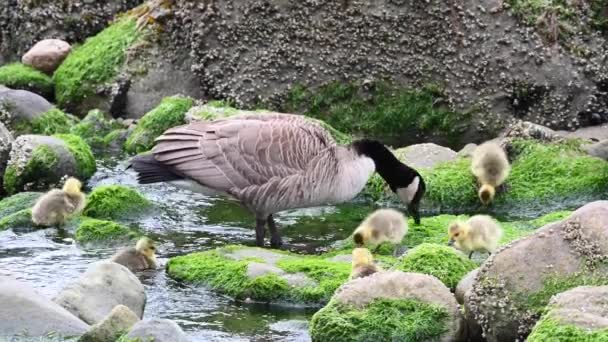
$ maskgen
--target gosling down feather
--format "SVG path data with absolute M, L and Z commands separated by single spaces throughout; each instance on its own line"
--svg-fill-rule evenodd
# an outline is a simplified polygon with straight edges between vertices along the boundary
M 503 149 L 497 144 L 493 142 L 485 142 L 477 147 L 474 151 L 472 156 L 471 171 L 480 185 L 479 194 L 480 201 L 486 206 L 494 199 L 496 188 L 504 183 L 510 172 L 510 165 Z
M 399 211 L 392 209 L 378 209 L 366 217 L 353 234 L 353 239 L 356 245 L 375 245 L 377 249 L 382 243 L 387 242 L 393 244 L 399 244 L 402 240 L 407 232 L 408 228 L 407 221 L 404 215 Z
M 278 114 L 249 114 L 211 121 L 202 121 L 171 128 L 158 138 L 151 154 L 137 156 L 131 160 L 131 165 L 138 175 L 138 180 L 141 184 L 161 182 L 167 182 L 206 194 L 226 194 L 237 199 L 256 216 L 256 244 L 263 247 L 266 223 L 271 234 L 271 247 L 279 247 L 282 242 L 272 215 L 283 210 L 341 203 L 352 199 L 363 189 L 372 172 L 377 171 L 380 175 L 408 206 L 408 211 L 419 221 L 418 205 L 425 191 L 424 181 L 418 172 L 402 163 L 380 142 L 364 139 L 345 146 L 339 145 L 321 125 L 301 115 Z
M 140 239 L 139 239 L 135 247 L 126 248 L 116 253 L 110 260 L 126 267 L 132 272 L 142 271 L 148 269 L 152 269 L 156 268 L 156 257 L 155 252 L 156 250 L 154 242 L 150 239 L 145 237 Z
M 469 259 L 474 252 L 482 252 L 493 253 L 497 248 L 503 233 L 502 229 L 498 223 L 491 217 L 487 215 L 474 215 L 465 222 L 457 221 L 453 222 L 448 228 L 448 234 L 450 239 L 448 244 L 453 245 L 458 249 L 469 253 Z
M 350 279 L 354 279 L 366 277 L 382 270 L 383 269 L 375 265 L 371 252 L 366 248 L 354 248 L 352 252 L 352 268 L 351 272 Z
M 81 191 L 81 183 L 77 178 L 69 177 L 66 181 L 62 189 L 53 189 L 41 196 L 32 208 L 32 221 L 35 225 L 42 226 L 48 226 L 63 225 L 70 216 L 80 213 L 85 207 L 86 197 Z

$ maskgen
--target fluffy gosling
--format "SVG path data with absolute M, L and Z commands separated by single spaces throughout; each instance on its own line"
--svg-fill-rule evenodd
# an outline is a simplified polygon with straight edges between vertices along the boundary
M 499 241 L 503 233 L 502 229 L 494 219 L 486 215 L 474 215 L 465 222 L 459 221 L 453 222 L 448 228 L 449 241 L 448 245 L 452 245 L 466 253 L 469 252 L 469 260 L 472 256 L 473 252 L 487 252 L 491 254 L 497 249 Z
M 143 270 L 156 268 L 156 257 L 155 253 L 156 249 L 155 244 L 152 240 L 144 236 L 143 238 L 139 239 L 135 247 L 126 248 L 116 253 L 110 260 L 128 268 L 132 272 L 142 271 Z
M 354 279 L 366 277 L 377 272 L 382 271 L 382 269 L 374 264 L 373 257 L 370 251 L 366 248 L 354 248 L 352 254 L 352 269 L 350 279 Z
M 81 192 L 82 183 L 77 179 L 70 176 L 66 181 L 62 189 L 53 189 L 41 196 L 32 208 L 32 222 L 38 226 L 59 226 L 64 224 L 69 216 L 80 213 L 84 209 L 86 202 L 85 194 Z
M 495 196 L 496 188 L 502 184 L 508 176 L 510 172 L 510 166 L 505 152 L 499 145 L 493 142 L 485 142 L 477 147 L 474 151 L 472 156 L 471 171 L 481 186 L 478 195 L 481 201 L 485 206 L 492 202 Z
M 357 246 L 372 245 L 376 246 L 375 251 L 379 248 L 381 244 L 387 242 L 396 245 L 400 243 L 407 232 L 408 228 L 407 221 L 404 215 L 399 211 L 392 209 L 378 209 L 369 215 L 359 226 L 355 231 L 353 235 L 354 242 Z

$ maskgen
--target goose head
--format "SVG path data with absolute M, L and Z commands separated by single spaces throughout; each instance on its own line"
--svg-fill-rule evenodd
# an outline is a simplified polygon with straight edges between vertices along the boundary
M 374 161 L 376 170 L 379 174 L 387 183 L 392 191 L 397 194 L 401 201 L 407 205 L 409 213 L 413 216 L 416 224 L 420 224 L 419 205 L 425 193 L 426 189 L 425 183 L 422 177 L 416 170 L 401 162 L 385 145 L 378 141 L 369 139 L 362 139 L 353 142 L 352 145 L 355 151 L 359 154 L 370 158 Z

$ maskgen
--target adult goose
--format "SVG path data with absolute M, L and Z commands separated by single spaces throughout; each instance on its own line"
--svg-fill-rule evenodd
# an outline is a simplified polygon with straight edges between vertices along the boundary
M 271 236 L 271 247 L 277 247 L 283 244 L 272 215 L 283 210 L 334 204 L 351 200 L 362 190 L 373 172 L 377 171 L 390 187 L 408 206 L 408 210 L 419 224 L 419 203 L 425 191 L 425 184 L 419 173 L 401 162 L 380 142 L 366 139 L 355 141 L 348 145 L 338 145 L 329 133 L 318 123 L 299 115 L 273 113 L 269 114 L 246 114 L 218 120 L 194 122 L 167 130 L 158 138 L 151 154 L 140 155 L 133 158 L 130 165 L 136 172 L 140 184 L 167 182 L 203 193 L 224 193 L 236 198 L 256 216 L 256 245 L 264 246 L 265 227 L 267 223 Z

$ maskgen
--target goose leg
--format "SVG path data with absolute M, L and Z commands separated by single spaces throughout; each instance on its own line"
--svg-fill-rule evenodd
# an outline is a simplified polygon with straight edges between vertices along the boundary
M 267 219 L 269 229 L 271 236 L 271 247 L 273 248 L 277 248 L 281 246 L 282 244 L 282 240 L 277 228 L 276 224 L 272 215 L 269 215 Z
M 264 219 L 260 219 L 256 218 L 256 230 L 255 228 L 256 234 L 256 244 L 259 248 L 264 246 L 265 228 L 266 220 Z

